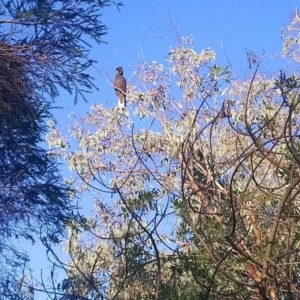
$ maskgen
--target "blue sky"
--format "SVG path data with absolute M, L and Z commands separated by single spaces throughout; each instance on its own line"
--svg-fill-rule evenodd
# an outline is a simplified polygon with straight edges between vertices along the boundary
M 132 74 L 137 64 L 142 60 L 150 61 L 155 60 L 163 64 L 171 46 L 176 46 L 178 40 L 176 33 L 172 27 L 176 27 L 180 36 L 191 35 L 195 42 L 195 49 L 200 52 L 204 48 L 209 47 L 216 51 L 218 64 L 228 65 L 227 58 L 236 72 L 242 78 L 249 73 L 245 49 L 250 49 L 260 56 L 265 51 L 263 66 L 267 71 L 276 71 L 282 68 L 289 68 L 288 62 L 280 59 L 280 51 L 282 43 L 280 29 L 288 24 L 299 1 L 289 0 L 282 1 L 258 0 L 251 1 L 241 0 L 149 0 L 123 0 L 124 5 L 119 11 L 113 6 L 103 9 L 102 22 L 109 27 L 108 33 L 102 38 L 108 43 L 99 45 L 92 43 L 91 57 L 99 61 L 95 68 L 91 68 L 90 72 L 95 78 L 99 90 L 87 95 L 88 103 L 81 101 L 74 107 L 72 97 L 63 92 L 55 105 L 64 107 L 64 109 L 52 111 L 59 124 L 66 125 L 70 122 L 67 115 L 71 110 L 81 115 L 85 114 L 93 103 L 101 103 L 108 107 L 114 107 L 117 102 L 113 88 L 106 82 L 107 78 L 113 79 L 116 67 L 120 65 L 124 68 L 125 76 L 130 85 Z M 39 246 L 25 246 L 33 260 L 31 264 L 37 276 L 40 272 L 40 267 L 47 268 L 46 256 L 41 254 L 45 251 Z
M 139 62 L 143 59 L 147 61 L 155 60 L 164 63 L 170 46 L 176 46 L 178 40 L 176 33 L 171 27 L 175 26 L 180 36 L 191 35 L 195 42 L 195 50 L 200 51 L 204 48 L 209 47 L 216 51 L 218 63 L 228 65 L 227 59 L 242 79 L 248 71 L 246 55 L 246 49 L 250 49 L 260 56 L 265 50 L 265 58 L 262 65 L 269 71 L 273 71 L 283 67 L 288 68 L 287 62 L 279 61 L 282 42 L 280 30 L 284 26 L 288 24 L 299 1 L 292 0 L 284 1 L 256 0 L 252 1 L 240 0 L 228 0 L 224 1 L 208 0 L 147 0 L 123 0 L 124 5 L 119 12 L 115 6 L 103 8 L 102 22 L 109 27 L 108 33 L 102 37 L 106 43 L 99 45 L 92 42 L 91 57 L 97 60 L 98 64 L 90 72 L 95 78 L 99 90 L 87 96 L 88 103 L 81 102 L 74 107 L 71 97 L 63 92 L 57 104 L 69 110 L 73 110 L 82 114 L 88 111 L 90 105 L 97 102 L 112 108 L 116 103 L 116 98 L 112 87 L 106 82 L 107 78 L 113 79 L 116 67 L 120 65 L 124 68 L 125 76 L 130 84 L 130 76 Z M 66 111 L 55 111 L 55 116 L 64 124 L 68 123 Z M 277 59 L 270 59 L 271 55 L 275 55 Z

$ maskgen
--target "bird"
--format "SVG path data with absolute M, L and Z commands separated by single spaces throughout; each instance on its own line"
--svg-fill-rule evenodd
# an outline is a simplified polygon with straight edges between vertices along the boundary
M 120 66 L 116 68 L 116 75 L 114 83 L 114 86 L 115 92 L 118 98 L 118 107 L 122 108 L 126 107 L 126 80 L 123 75 L 123 68 Z

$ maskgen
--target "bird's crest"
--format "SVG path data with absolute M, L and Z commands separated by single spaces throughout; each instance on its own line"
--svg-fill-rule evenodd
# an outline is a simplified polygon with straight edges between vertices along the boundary
M 116 73 L 122 75 L 123 75 L 123 68 L 120 66 L 116 68 Z

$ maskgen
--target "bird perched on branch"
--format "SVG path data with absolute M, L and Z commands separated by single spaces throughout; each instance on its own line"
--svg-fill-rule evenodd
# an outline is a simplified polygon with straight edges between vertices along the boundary
M 118 98 L 118 107 L 122 108 L 126 107 L 126 80 L 123 75 L 123 69 L 121 66 L 116 69 L 116 75 L 114 83 L 115 91 L 116 94 Z

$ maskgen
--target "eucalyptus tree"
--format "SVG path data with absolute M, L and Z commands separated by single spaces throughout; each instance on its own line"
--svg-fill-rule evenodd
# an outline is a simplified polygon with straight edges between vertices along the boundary
M 56 147 L 53 153 L 65 158 L 70 168 L 74 171 L 73 186 L 79 194 L 90 195 L 94 200 L 94 210 L 89 216 L 69 225 L 69 237 L 64 248 L 71 258 L 65 267 L 68 285 L 63 292 L 89 299 L 299 299 L 299 187 L 300 182 L 299 135 L 299 80 L 296 74 L 281 72 L 270 77 L 260 72 L 260 59 L 248 52 L 249 63 L 253 69 L 251 76 L 242 80 L 233 79 L 228 68 L 216 64 L 216 56 L 212 49 L 195 50 L 190 38 L 182 38 L 178 46 L 170 50 L 166 63 L 142 62 L 136 69 L 127 90 L 127 110 L 109 109 L 100 104 L 93 105 L 86 116 L 72 115 L 75 119 L 69 128 L 71 136 L 67 135 L 51 121 L 49 125 L 48 144 Z M 299 45 L 299 17 L 296 13 L 293 23 L 287 28 L 283 54 L 290 55 L 297 64 Z

